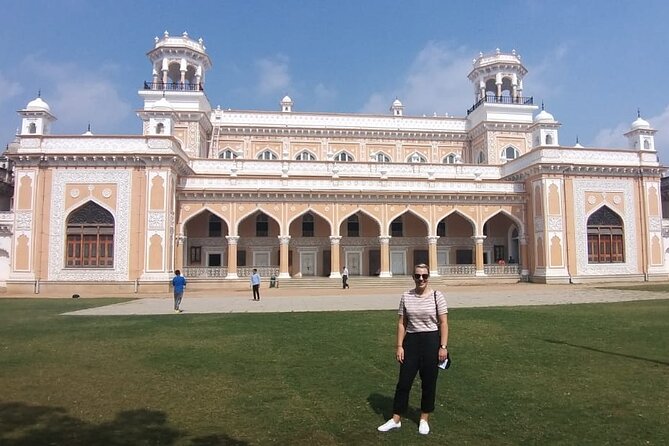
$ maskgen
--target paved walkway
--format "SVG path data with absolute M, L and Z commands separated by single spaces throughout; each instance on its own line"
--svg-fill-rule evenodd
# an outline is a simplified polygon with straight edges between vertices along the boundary
M 331 289 L 322 290 L 310 289 L 275 289 L 263 288 L 261 292 L 262 300 L 258 302 L 252 300 L 250 291 L 221 290 L 221 296 L 212 296 L 210 292 L 195 292 L 191 294 L 187 290 L 182 303 L 183 314 L 196 313 L 245 313 L 284 312 L 383 310 L 396 309 L 403 289 L 397 288 L 345 290 Z M 669 299 L 669 293 L 626 290 L 605 289 L 590 285 L 549 285 L 518 283 L 519 284 L 476 286 L 448 286 L 445 291 L 449 308 L 566 304 L 629 301 L 637 300 Z M 71 315 L 137 315 L 174 314 L 172 297 L 145 297 L 126 302 L 67 313 Z

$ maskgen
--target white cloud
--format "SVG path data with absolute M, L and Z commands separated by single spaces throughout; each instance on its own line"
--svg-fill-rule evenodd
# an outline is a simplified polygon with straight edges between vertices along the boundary
M 474 96 L 472 87 L 465 75 L 471 70 L 471 57 L 465 54 L 464 48 L 454 49 L 443 43 L 437 42 L 429 42 L 417 55 L 412 64 L 406 77 L 398 86 L 394 93 L 376 92 L 371 95 L 362 108 L 361 112 L 370 113 L 386 113 L 395 97 L 399 98 L 405 106 L 405 113 L 409 115 L 427 114 L 432 115 L 434 111 L 439 114 L 462 115 L 467 107 L 473 103 Z
M 605 128 L 600 130 L 595 137 L 592 145 L 596 148 L 623 148 L 627 147 L 627 141 L 624 135 L 630 128 L 630 123 L 621 123 L 612 128 Z
M 48 102 L 52 111 L 58 120 L 56 124 L 58 133 L 83 133 L 90 122 L 94 133 L 114 133 L 124 130 L 124 124 L 132 114 L 132 106 L 119 92 L 126 88 L 119 89 L 116 83 L 109 78 L 110 70 L 108 65 L 103 65 L 103 69 L 91 70 L 72 62 L 55 63 L 41 58 L 37 59 L 33 56 L 28 56 L 22 63 L 23 69 L 33 77 L 33 82 L 43 85 L 42 92 L 42 98 Z
M 257 90 L 260 95 L 265 95 L 277 93 L 280 94 L 285 94 L 291 83 L 291 78 L 288 65 L 289 59 L 285 56 L 279 54 L 275 56 L 261 59 L 256 62 L 256 67 L 258 71 L 259 80 Z

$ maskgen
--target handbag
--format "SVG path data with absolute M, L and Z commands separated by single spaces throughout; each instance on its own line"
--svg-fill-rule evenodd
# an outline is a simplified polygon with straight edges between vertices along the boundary
M 446 369 L 450 368 L 452 362 L 450 357 L 450 353 L 451 352 L 447 351 L 447 356 L 445 360 L 441 362 L 438 363 L 438 367 L 445 370 Z M 438 308 L 436 300 L 436 291 L 435 289 L 434 294 L 435 309 L 437 317 L 437 322 L 439 328 L 439 319 Z

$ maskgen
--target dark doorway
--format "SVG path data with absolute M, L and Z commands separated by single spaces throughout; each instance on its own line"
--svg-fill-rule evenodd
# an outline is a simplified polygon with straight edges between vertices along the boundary
M 369 276 L 378 276 L 380 273 L 380 250 L 373 249 L 369 251 Z
M 463 264 L 470 265 L 474 263 L 473 260 L 473 253 L 471 249 L 467 250 L 456 250 L 456 264 Z

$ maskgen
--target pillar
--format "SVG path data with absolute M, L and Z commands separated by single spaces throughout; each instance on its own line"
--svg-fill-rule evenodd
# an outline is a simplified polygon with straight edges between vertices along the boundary
M 340 246 L 341 236 L 330 236 L 331 258 L 331 271 L 330 278 L 341 278 L 341 274 L 340 255 Z
M 520 257 L 519 261 L 521 266 L 521 277 L 525 277 L 529 276 L 528 261 L 528 245 L 526 236 L 522 236 L 519 238 L 520 248 Z
M 228 243 L 228 263 L 227 261 L 228 269 L 226 279 L 235 279 L 239 278 L 238 276 L 237 261 L 237 248 L 238 244 L 239 236 L 226 236 Z
M 184 246 L 186 243 L 187 239 L 186 235 L 180 234 L 176 236 L 176 243 L 174 257 L 174 270 L 183 270 L 184 262 Z
M 392 277 L 392 274 L 390 270 L 390 257 L 389 242 L 392 236 L 379 236 L 380 246 L 380 256 L 381 268 L 380 272 L 379 277 Z
M 485 276 L 483 258 L 483 243 L 487 236 L 473 236 L 475 243 L 475 270 L 476 268 L 475 275 L 478 276 Z
M 428 261 L 430 269 L 430 276 L 435 277 L 439 276 L 438 267 L 437 242 L 440 236 L 427 236 L 428 246 Z
M 278 236 L 280 243 L 280 257 L 279 274 L 278 278 L 283 279 L 290 279 L 291 277 L 289 271 L 289 243 L 292 236 Z

